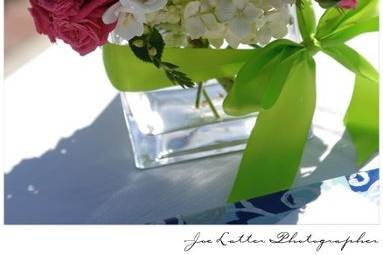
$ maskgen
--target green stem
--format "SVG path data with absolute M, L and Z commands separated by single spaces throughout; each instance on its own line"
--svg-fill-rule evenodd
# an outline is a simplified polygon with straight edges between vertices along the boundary
M 220 119 L 220 116 L 213 103 L 209 96 L 204 88 L 202 88 L 202 92 L 208 103 L 208 104 L 212 111 L 214 115 L 217 119 Z
M 203 89 L 203 84 L 202 82 L 199 82 L 197 83 L 198 87 L 196 99 L 195 106 L 198 110 L 200 108 L 201 100 L 202 93 Z

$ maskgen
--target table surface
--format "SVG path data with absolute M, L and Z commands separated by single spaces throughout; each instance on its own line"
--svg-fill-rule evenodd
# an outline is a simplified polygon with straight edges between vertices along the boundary
M 65 45 L 57 44 L 48 49 L 7 78 L 5 84 L 5 223 L 67 224 L 137 224 L 156 221 L 180 214 L 190 214 L 223 205 L 231 187 L 242 153 L 235 153 L 192 161 L 143 171 L 135 169 L 127 130 L 124 122 L 120 100 L 116 91 L 109 83 L 103 68 L 100 50 L 81 58 Z M 377 214 L 367 206 L 357 206 L 346 199 L 337 199 L 319 199 L 307 205 L 308 211 L 290 223 L 317 223 L 319 210 L 326 221 L 320 223 L 377 223 Z M 353 75 L 335 62 L 322 54 L 318 54 L 318 105 L 331 105 L 343 112 L 351 94 Z M 340 139 L 332 139 L 330 144 L 317 139 L 312 140 L 314 150 L 305 150 L 304 162 L 319 161 L 330 170 L 339 164 L 338 172 L 321 173 L 332 177 L 344 175 L 355 170 L 352 160 L 344 161 L 332 156 L 342 154 L 347 136 L 342 134 Z M 378 34 L 369 34 L 352 41 L 351 45 L 361 51 L 374 65 L 378 66 Z M 298 186 L 318 181 L 317 171 L 313 171 L 313 165 L 302 165 L 302 173 L 296 182 Z M 365 169 L 372 169 L 379 165 L 376 157 Z M 342 118 L 325 120 L 339 126 Z M 350 157 L 354 152 L 352 148 L 342 157 Z M 336 203 L 338 210 L 330 210 L 332 203 Z M 319 138 L 320 128 L 313 127 Z M 316 118 L 320 120 L 321 114 L 316 112 Z M 289 223 L 288 216 L 285 223 Z

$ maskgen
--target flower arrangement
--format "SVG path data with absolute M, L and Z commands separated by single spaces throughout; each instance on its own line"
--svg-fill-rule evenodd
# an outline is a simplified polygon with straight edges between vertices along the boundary
M 30 0 L 31 5 L 30 12 L 34 19 L 37 31 L 48 36 L 51 42 L 61 39 L 82 55 L 87 54 L 107 42 L 108 35 L 113 32 L 115 38 L 128 41 L 137 36 L 143 36 L 145 29 L 144 24 L 150 27 L 155 27 L 161 31 L 165 42 L 168 47 L 182 47 L 188 45 L 188 40 L 206 39 L 212 47 L 219 48 L 226 41 L 230 47 L 236 48 L 241 44 L 255 44 L 266 45 L 273 38 L 283 38 L 288 32 L 287 26 L 292 23 L 288 6 L 293 4 L 296 0 L 196 0 L 192 1 L 178 0 L 70 0 L 58 0 L 54 1 L 46 0 Z M 346 9 L 355 8 L 357 0 L 315 0 L 324 8 L 337 6 Z
M 357 52 L 345 44 L 349 40 L 363 33 L 377 31 L 379 27 L 378 0 L 266 0 L 70 0 L 31 0 L 31 11 L 38 32 L 47 35 L 53 43 L 60 38 L 83 56 L 103 44 L 103 56 L 106 71 L 113 85 L 121 91 L 147 91 L 175 85 L 191 87 L 209 79 L 227 77 L 232 79 L 223 106 L 226 113 L 237 116 L 259 111 L 256 124 L 248 141 L 234 185 L 228 201 L 232 202 L 290 188 L 296 176 L 315 108 L 315 54 L 320 50 L 356 74 L 354 93 L 344 120 L 345 125 L 352 138 L 358 154 L 358 164 L 361 165 L 378 151 L 378 90 L 379 76 L 377 71 Z M 284 39 L 292 22 L 291 11 L 292 6 L 295 10 L 302 41 L 296 42 Z M 317 23 L 313 9 L 315 2 L 326 10 Z M 242 44 L 250 46 L 246 49 L 237 49 Z M 117 43 L 107 43 L 108 38 Z
M 115 38 L 128 41 L 137 36 L 142 36 L 144 32 L 144 24 L 150 27 L 155 27 L 162 32 L 166 45 L 172 47 L 188 46 L 187 38 L 193 40 L 202 38 L 208 40 L 211 45 L 218 48 L 226 41 L 232 48 L 237 48 L 240 43 L 251 44 L 260 43 L 264 45 L 270 41 L 271 37 L 282 38 L 287 34 L 287 26 L 290 22 L 291 18 L 287 8 L 294 0 L 251 1 L 247 0 L 199 0 L 193 1 L 171 0 L 151 0 L 147 1 L 137 0 L 111 0 L 79 1 L 75 0 L 63 1 L 31 0 L 31 6 L 30 11 L 33 16 L 38 32 L 47 35 L 53 43 L 57 39 L 61 39 L 72 46 L 78 52 L 83 55 L 106 43 L 108 34 L 113 31 Z
M 146 17 L 142 17 L 141 22 L 143 21 L 151 27 L 155 27 L 159 30 L 163 32 L 166 45 L 173 47 L 187 46 L 187 39 L 196 40 L 201 38 L 207 40 L 214 47 L 218 48 L 222 46 L 225 40 L 232 48 L 237 48 L 240 43 L 251 44 L 261 43 L 266 44 L 270 41 L 271 37 L 282 38 L 287 34 L 287 26 L 290 21 L 290 14 L 287 8 L 287 1 L 282 0 L 270 1 L 266 3 L 259 1 L 216 1 L 200 0 L 198 1 L 157 1 L 166 6 L 157 11 L 158 8 L 148 8 Z M 124 26 L 117 26 L 116 34 L 126 40 L 130 40 L 135 36 L 140 36 L 143 32 L 143 25 L 135 20 L 136 24 L 141 26 L 134 29 L 129 23 Z M 131 3 L 126 1 L 125 11 L 133 11 L 133 16 L 138 16 L 138 14 L 134 14 L 135 9 L 130 7 Z M 113 6 L 108 13 L 104 16 L 104 20 L 111 21 L 115 21 L 109 17 L 115 8 Z M 126 19 L 123 15 L 119 15 L 119 20 L 124 20 Z M 118 2 L 116 6 L 122 6 Z M 120 25 L 124 22 L 120 21 Z

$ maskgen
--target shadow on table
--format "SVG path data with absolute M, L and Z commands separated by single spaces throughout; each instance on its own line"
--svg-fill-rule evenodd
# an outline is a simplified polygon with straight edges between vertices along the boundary
M 134 169 L 132 161 L 125 157 L 131 152 L 127 142 L 128 136 L 122 118 L 120 102 L 116 97 L 112 102 L 91 125 L 74 133 L 71 137 L 61 139 L 55 149 L 48 151 L 40 157 L 24 160 L 14 167 L 10 173 L 5 175 L 5 223 L 10 224 L 14 223 L 18 224 L 71 223 L 86 223 L 90 214 L 116 191 L 127 185 L 131 180 L 127 179 L 127 169 Z
M 139 170 L 135 168 L 128 135 L 123 117 L 120 100 L 117 96 L 91 125 L 75 132 L 71 137 L 61 139 L 55 148 L 44 153 L 41 157 L 23 160 L 4 176 L 5 224 L 140 224 L 157 221 L 171 217 L 177 214 L 193 213 L 217 206 L 222 206 L 227 195 L 227 188 L 222 183 L 230 183 L 235 173 L 236 165 L 241 155 L 237 154 L 199 160 L 189 163 L 177 164 L 146 171 Z M 206 164 L 217 166 L 206 168 Z
M 222 206 L 229 190 L 223 183 L 232 183 L 241 154 L 236 153 L 194 161 L 190 163 L 177 164 L 149 171 L 137 170 L 134 166 L 129 140 L 123 117 L 120 100 L 117 96 L 91 125 L 74 133 L 71 137 L 63 138 L 53 150 L 48 151 L 39 158 L 27 159 L 21 162 L 9 173 L 5 175 L 5 224 L 141 224 L 149 222 L 155 222 L 172 217 L 178 214 L 194 214 L 210 208 Z M 314 141 L 318 147 L 311 156 L 318 159 L 326 148 L 319 139 Z M 297 222 L 299 215 L 297 210 L 296 215 L 292 214 L 284 223 L 293 224 Z M 330 154 L 322 163 L 337 161 Z

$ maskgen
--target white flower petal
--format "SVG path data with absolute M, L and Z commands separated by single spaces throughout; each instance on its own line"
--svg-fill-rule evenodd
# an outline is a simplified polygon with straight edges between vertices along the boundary
M 211 39 L 223 39 L 226 31 L 226 26 L 222 24 L 218 24 L 218 27 L 215 29 L 211 30 L 207 30 L 203 36 L 210 40 Z
M 198 17 L 191 17 L 187 19 L 185 19 L 185 27 L 187 34 L 192 38 L 190 39 L 195 39 L 199 38 L 203 36 L 205 32 L 205 26 L 201 19 Z
M 212 38 L 214 39 L 207 38 L 209 39 L 209 43 L 214 47 L 216 48 L 220 48 L 223 44 L 224 42 L 223 38 L 216 39 Z
M 217 0 L 217 5 L 215 11 L 215 13 L 219 21 L 225 21 L 229 20 L 233 18 L 235 14 L 236 8 L 233 3 L 232 0 L 219 0 L 218 2 Z
M 211 10 L 211 7 L 208 0 L 202 0 L 200 1 L 201 3 L 200 12 L 204 12 L 203 13 L 207 12 Z
M 240 39 L 247 36 L 251 31 L 251 26 L 248 20 L 242 17 L 237 17 L 229 21 L 229 28 L 232 32 L 234 34 Z
M 256 6 L 255 5 L 250 3 L 250 4 L 247 5 L 243 11 L 244 16 L 248 19 L 251 20 L 255 20 L 262 17 L 264 12 L 262 9 L 256 8 Z
M 133 38 L 133 37 L 142 35 L 144 31 L 144 26 L 142 22 L 140 22 L 140 15 L 132 14 L 129 14 L 125 15 L 120 15 L 115 32 L 121 37 L 128 41 Z
M 286 25 L 286 23 L 282 22 L 275 22 L 268 24 L 268 26 L 271 32 L 271 35 L 275 38 L 280 39 L 278 38 L 283 38 L 288 33 L 288 29 Z
M 227 31 L 226 35 L 225 36 L 226 41 L 228 42 L 229 46 L 233 48 L 237 48 L 239 46 L 240 42 L 240 41 L 237 36 L 232 33 L 231 31 Z
M 208 30 L 214 30 L 218 29 L 219 25 L 219 24 L 216 19 L 214 15 L 210 13 L 209 14 L 205 14 L 200 16 L 200 17 Z
M 102 22 L 103 20 L 104 24 L 111 24 L 117 21 L 119 14 L 118 12 L 121 6 L 121 4 L 119 1 L 108 8 L 104 13 L 102 17 Z
M 257 31 L 255 40 L 262 45 L 266 45 L 271 39 L 271 33 L 267 26 L 265 26 L 260 29 L 260 30 Z
M 235 7 L 240 10 L 243 10 L 248 2 L 248 0 L 232 0 Z
M 165 7 L 167 3 L 167 0 L 120 0 L 122 4 L 127 6 L 130 5 L 135 11 L 147 13 L 154 12 L 159 10 Z
M 187 4 L 184 11 L 184 18 L 188 18 L 194 16 L 199 13 L 201 3 L 198 1 L 192 1 Z

